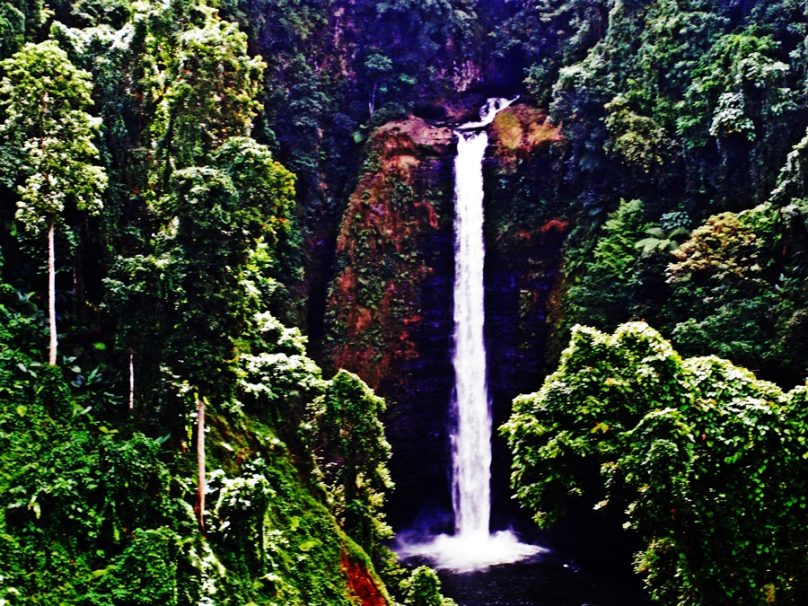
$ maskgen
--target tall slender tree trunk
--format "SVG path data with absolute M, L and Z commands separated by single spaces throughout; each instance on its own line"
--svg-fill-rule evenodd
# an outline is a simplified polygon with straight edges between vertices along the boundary
M 135 387 L 134 368 L 134 354 L 132 349 L 130 347 L 129 352 L 129 380 L 128 403 L 128 407 L 130 411 L 134 409 L 134 391 Z
M 204 519 L 205 511 L 205 491 L 206 487 L 205 462 L 205 405 L 202 398 L 198 396 L 197 403 L 197 416 L 198 420 L 197 435 L 197 453 L 198 475 L 197 500 L 197 511 L 198 521 L 201 531 L 205 533 L 205 523 Z
M 377 88 L 378 84 L 378 79 L 374 83 L 370 98 L 368 103 L 369 115 L 371 116 L 374 114 L 375 108 Z
M 53 221 L 49 224 L 48 233 L 48 308 L 50 337 L 49 354 L 49 366 L 56 366 L 57 346 L 56 317 L 55 300 L 55 248 L 54 239 L 55 225 Z

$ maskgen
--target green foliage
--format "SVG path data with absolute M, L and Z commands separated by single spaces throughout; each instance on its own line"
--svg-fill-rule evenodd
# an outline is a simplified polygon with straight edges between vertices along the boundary
M 327 509 L 312 493 L 291 463 L 289 454 L 267 426 L 247 415 L 234 414 L 225 422 L 213 418 L 211 430 L 211 463 L 216 468 L 210 475 L 210 488 L 213 506 L 209 544 L 217 562 L 211 570 L 217 591 L 213 600 L 217 604 L 267 603 L 279 606 L 291 605 L 330 604 L 348 606 L 351 602 L 346 587 L 342 558 L 355 558 L 372 575 L 372 566 L 359 547 L 344 535 Z M 222 574 L 215 571 L 217 566 L 223 567 Z
M 38 45 L 29 44 L 1 65 L 4 75 L 0 88 L 0 103 L 6 120 L 0 125 L 0 139 L 4 148 L 3 155 L 15 159 L 2 172 L 0 176 L 9 187 L 19 183 L 20 199 L 16 216 L 26 229 L 36 234 L 41 233 L 60 219 L 68 203 L 96 215 L 102 208 L 101 194 L 108 182 L 104 169 L 91 163 L 99 156 L 93 141 L 93 132 L 99 124 L 85 111 L 91 103 L 91 82 L 88 74 L 77 69 L 70 62 L 65 52 L 49 40 Z
M 0 277 L 0 370 L 0 395 L 11 398 L 26 389 L 24 380 L 17 373 L 16 364 L 21 363 L 25 369 L 21 372 L 34 377 L 41 365 L 27 358 L 30 353 L 37 350 L 44 339 L 44 324 L 42 320 L 42 314 L 31 299 L 31 293 L 22 293 L 3 281 Z M 4 257 L 0 248 L 0 276 L 4 268 Z
M 266 419 L 276 427 L 279 434 L 290 443 L 301 443 L 309 447 L 315 429 L 311 422 L 308 405 L 324 392 L 326 385 L 319 367 L 306 355 L 305 346 L 306 340 L 298 329 L 287 328 L 266 312 L 256 317 L 252 340 L 252 349 L 257 353 L 245 353 L 242 357 L 244 377 L 240 380 L 238 399 L 243 404 L 246 411 Z
M 805 290 L 799 285 L 804 283 L 806 269 L 804 261 L 806 214 L 805 203 L 798 202 L 780 209 L 767 204 L 738 214 L 725 213 L 711 217 L 674 253 L 675 260 L 667 269 L 674 296 L 672 305 L 681 319 L 673 328 L 672 335 L 678 346 L 691 353 L 715 352 L 792 384 L 805 377 L 805 347 L 793 339 L 802 329 L 802 311 L 808 303 Z
M 229 175 L 240 196 L 240 209 L 246 216 L 240 223 L 253 223 L 252 234 L 254 238 L 262 237 L 271 247 L 269 254 L 273 257 L 277 257 L 277 245 L 279 240 L 290 235 L 292 214 L 294 209 L 295 181 L 294 175 L 273 159 L 272 155 L 268 148 L 248 138 L 234 137 L 226 140 L 224 144 L 214 152 L 212 159 L 214 164 Z
M 227 296 L 238 284 L 238 271 L 246 259 L 250 225 L 240 222 L 238 194 L 229 178 L 217 169 L 194 167 L 177 171 L 172 178 L 172 194 L 161 201 L 160 212 L 170 221 L 159 234 L 158 253 L 165 267 L 160 291 L 165 293 L 169 308 L 177 312 L 172 320 L 176 328 L 169 345 L 178 355 L 174 366 L 181 377 L 205 395 L 227 396 L 233 385 L 233 340 L 239 334 L 242 322 L 241 300 Z
M 92 419 L 92 410 L 114 405 L 86 387 L 75 388 L 68 384 L 59 369 L 40 366 L 19 349 L 12 360 L 2 359 L 0 372 L 5 390 L 0 391 L 0 491 L 3 495 L 0 510 L 0 574 L 6 599 L 25 596 L 30 604 L 63 603 L 118 604 L 123 595 L 134 603 L 149 603 L 149 596 L 166 595 L 166 587 L 177 584 L 176 558 L 162 560 L 145 541 L 149 537 L 172 537 L 168 524 L 180 529 L 183 509 L 176 499 L 169 472 L 159 455 L 161 443 L 137 433 L 126 435 Z M 118 579 L 107 586 L 108 574 Z M 156 573 L 167 568 L 168 573 Z
M 174 162 L 181 166 L 191 165 L 206 151 L 217 147 L 230 137 L 247 135 L 258 106 L 256 99 L 264 63 L 258 58 L 249 58 L 246 54 L 246 36 L 233 24 L 214 18 L 214 12 L 210 11 L 203 26 L 184 31 L 179 38 L 175 63 L 170 64 L 168 78 L 176 78 L 165 95 L 165 128 L 158 122 L 161 142 L 164 147 L 174 147 Z
M 706 143 L 706 133 L 716 138 L 727 137 L 734 134 L 741 135 L 754 142 L 763 120 L 771 120 L 792 108 L 791 92 L 786 85 L 785 76 L 789 66 L 775 59 L 776 43 L 771 37 L 761 35 L 753 27 L 750 31 L 725 35 L 718 39 L 693 72 L 693 79 L 679 107 L 682 113 L 677 122 L 678 129 L 682 132 L 694 131 L 699 133 L 692 136 L 692 145 L 702 145 Z
M 435 571 L 425 566 L 419 566 L 412 571 L 410 577 L 403 582 L 404 596 L 404 603 L 408 606 L 455 606 L 455 601 L 443 597 L 440 592 L 441 588 L 441 583 Z
M 641 282 L 640 267 L 641 254 L 635 245 L 649 226 L 644 217 L 643 205 L 639 200 L 623 201 L 609 217 L 601 229 L 601 235 L 584 270 L 571 285 L 566 296 L 570 324 L 585 320 L 599 327 L 610 327 L 629 318 L 637 308 L 639 287 Z
M 605 25 L 607 5 L 603 0 L 566 0 L 562 2 L 551 0 L 540 0 L 528 3 L 517 3 L 514 12 L 500 22 L 491 34 L 496 39 L 496 52 L 506 58 L 509 52 L 517 51 L 527 59 L 528 65 L 525 71 L 525 83 L 528 91 L 544 105 L 549 98 L 561 67 L 582 59 L 585 54 L 598 40 Z
M 114 82 L 122 75 L 109 73 L 109 65 L 96 65 L 111 84 L 109 103 L 120 103 L 141 120 L 123 124 L 110 145 L 134 166 L 119 166 L 117 194 L 129 187 L 130 199 L 110 213 L 110 232 L 116 245 L 105 282 L 106 307 L 118 324 L 118 346 L 133 357 L 139 381 L 135 400 L 177 423 L 172 408 L 179 406 L 196 390 L 225 402 L 233 398 L 238 370 L 237 356 L 256 316 L 283 296 L 280 281 L 292 282 L 297 271 L 290 253 L 299 240 L 293 222 L 295 177 L 275 160 L 267 147 L 247 137 L 259 105 L 257 101 L 263 61 L 247 56 L 246 37 L 209 6 L 181 3 L 137 5 L 124 56 L 106 49 L 124 68 L 122 82 Z M 136 103 L 120 93 L 119 86 L 134 86 Z M 165 384 L 173 384 L 174 397 L 166 393 Z M 116 46 L 114 37 L 103 44 Z M 139 147 L 130 148 L 133 137 Z M 206 337 L 199 341 L 199 329 Z
M 106 593 L 110 604 L 125 602 L 133 605 L 166 604 L 178 604 L 178 564 L 184 559 L 180 547 L 180 537 L 170 529 L 164 528 L 146 530 L 139 528 L 134 531 L 131 543 L 117 559 L 114 565 L 99 571 L 100 580 L 99 587 L 95 591 L 99 598 Z
M 302 317 L 292 302 L 324 280 L 335 229 L 362 159 L 356 150 L 371 128 L 426 101 L 436 105 L 457 93 L 524 76 L 524 89 L 563 122 L 567 144 L 519 165 L 510 182 L 496 186 L 513 202 L 491 215 L 510 230 L 541 229 L 548 211 L 575 228 L 566 248 L 567 293 L 561 310 L 527 309 L 609 328 L 631 317 L 653 318 L 683 353 L 719 353 L 789 385 L 804 379 L 808 357 L 805 196 L 806 14 L 801 0 L 761 2 L 540 0 L 530 2 L 263 0 L 240 1 L 14 0 L 0 5 L 0 199 L 0 270 L 0 602 L 102 604 L 348 604 L 344 560 L 371 564 L 334 521 L 367 550 L 383 574 L 398 575 L 381 543 L 389 450 L 378 420 L 384 405 L 352 374 L 324 381 L 300 333 L 274 318 Z M 609 492 L 609 510 L 628 508 L 627 523 L 647 544 L 638 559 L 654 598 L 670 603 L 788 602 L 804 588 L 804 493 L 798 463 L 805 450 L 805 388 L 785 394 L 714 358 L 682 361 L 662 340 L 644 331 L 625 328 L 611 344 L 585 330 L 573 336 L 581 346 L 566 358 L 534 420 L 522 419 L 525 445 L 541 433 L 542 449 L 520 445 L 527 500 L 551 517 L 573 496 Z M 362 348 L 356 361 L 390 378 L 396 361 L 414 355 L 409 325 L 421 318 L 418 286 L 429 270 L 411 210 L 432 195 L 415 180 L 389 172 L 350 209 L 360 220 L 343 235 L 335 269 L 358 315 L 328 308 L 330 348 L 349 340 Z M 45 336 L 38 298 L 40 268 L 19 227 L 36 235 L 54 223 L 60 226 L 59 256 L 69 249 L 72 267 L 57 276 L 66 368 L 44 369 L 35 355 Z M 191 511 L 188 399 L 198 393 L 209 401 L 212 518 L 209 537 L 199 536 Z M 402 589 L 406 603 L 440 605 L 435 575 L 420 569 Z M 296 250 L 305 240 L 311 252 L 306 283 Z M 530 258 L 532 276 L 550 281 L 552 270 Z M 383 170 L 374 148 L 365 173 Z M 134 410 L 123 405 L 132 378 Z M 550 176 L 535 188 L 532 173 Z
M 386 493 L 393 488 L 387 467 L 391 452 L 380 418 L 386 407 L 384 401 L 375 395 L 358 376 L 341 369 L 330 382 L 323 396 L 313 404 L 317 429 L 315 452 L 324 476 L 324 480 L 334 498 L 334 512 L 345 531 L 373 556 L 381 552 L 381 543 L 392 536 L 391 529 L 384 523 L 382 510 Z
M 702 226 L 694 231 L 690 240 L 684 244 L 676 255 L 679 262 L 670 264 L 669 273 L 673 280 L 686 280 L 685 276 L 695 279 L 710 280 L 714 279 L 719 282 L 731 282 L 735 284 L 754 279 L 763 269 L 762 265 L 766 247 L 776 243 L 759 238 L 755 232 L 754 226 L 735 213 L 723 213 L 712 217 Z M 747 212 L 743 217 L 750 217 Z
M 71 25 L 75 24 L 85 27 L 90 27 L 103 24 L 109 24 L 116 27 L 120 27 L 131 17 L 133 1 L 129 0 L 79 0 L 68 2 L 61 0 L 56 0 L 49 3 L 58 8 L 59 16 Z M 64 14 L 69 10 L 69 15 Z
M 22 46 L 24 39 L 25 15 L 16 7 L 12 3 L 6 2 L 0 8 L 0 57 L 8 57 L 18 50 Z
M 772 202 L 781 204 L 792 199 L 803 198 L 808 195 L 808 153 L 808 130 L 805 135 L 792 149 L 787 156 L 785 163 L 778 176 L 777 185 L 771 196 Z
M 260 106 L 263 61 L 247 54 L 247 37 L 207 3 L 93 0 L 53 4 L 53 13 L 31 3 L 5 3 L 0 14 L 0 56 L 15 55 L 2 63 L 2 193 L 20 188 L 21 219 L 33 232 L 61 220 L 75 255 L 70 310 L 59 320 L 70 337 L 66 369 L 47 368 L 32 359 L 43 337 L 42 318 L 31 296 L 0 280 L 0 603 L 141 604 L 351 604 L 344 562 L 354 561 L 388 599 L 368 557 L 338 528 L 310 451 L 316 427 L 309 405 L 327 389 L 319 368 L 306 356 L 304 336 L 274 319 L 267 309 L 288 307 L 283 285 L 298 279 L 295 176 L 274 159 L 268 148 L 249 137 Z M 208 402 L 211 519 L 209 536 L 201 537 L 192 512 L 194 463 L 187 446 L 193 427 L 187 400 L 198 395 Z M 33 283 L 6 205 L 0 208 L 0 242 L 11 261 L 0 270 L 27 289 Z M 363 493 L 352 500 L 352 509 L 366 516 L 380 516 L 381 496 L 363 504 Z M 50 41 L 24 46 L 55 14 Z M 135 389 L 132 411 L 122 405 L 130 385 Z M 101 218 L 75 219 L 81 209 Z M 102 120 L 86 113 L 94 102 Z
M 664 129 L 651 118 L 637 114 L 630 109 L 625 98 L 618 96 L 606 106 L 608 113 L 605 124 L 613 138 L 611 145 L 611 150 L 626 163 L 630 166 L 635 166 L 640 170 L 646 172 L 661 165 L 665 161 L 664 150 L 666 142 Z
M 663 213 L 685 202 L 688 210 L 748 208 L 767 199 L 785 155 L 805 125 L 805 49 L 806 15 L 796 2 L 784 0 L 757 5 L 699 0 L 661 0 L 611 3 L 608 7 L 580 0 L 576 2 L 554 3 L 555 13 L 540 2 L 526 4 L 513 20 L 528 32 L 526 51 L 534 62 L 527 70 L 526 87 L 551 107 L 555 123 L 563 122 L 570 145 L 563 172 L 576 193 L 596 207 L 612 207 L 619 197 L 640 197 Z M 566 56 L 553 55 L 553 50 L 567 46 L 573 51 Z M 553 28 L 568 35 L 556 39 Z M 566 29 L 573 18 L 578 27 Z
M 59 370 L 31 361 L 23 334 L 38 324 L 36 313 L 4 286 L 1 310 L 7 320 L 0 329 L 0 575 L 3 580 L 0 599 L 23 604 L 75 603 L 102 606 L 165 603 L 170 605 L 267 603 L 279 606 L 318 604 L 350 605 L 341 563 L 345 553 L 362 553 L 338 528 L 332 515 L 314 496 L 290 461 L 291 456 L 268 426 L 235 410 L 212 418 L 210 459 L 216 470 L 209 474 L 212 507 L 209 538 L 201 539 L 189 503 L 191 458 L 167 447 L 165 441 L 130 432 L 128 426 L 94 420 L 104 410 L 120 407 L 120 402 L 106 400 L 88 387 L 70 385 Z M 288 354 L 302 355 L 304 340 L 299 333 L 267 317 L 262 323 L 261 338 Z M 373 574 L 370 562 L 362 564 Z
M 512 418 L 502 427 L 514 455 L 512 481 L 520 501 L 536 513 L 536 519 L 542 526 L 555 522 L 573 500 L 624 514 L 624 527 L 637 535 L 646 546 L 636 557 L 637 571 L 642 574 L 651 597 L 662 603 L 719 604 L 798 603 L 805 590 L 805 560 L 794 555 L 807 547 L 805 527 L 808 488 L 803 477 L 806 425 L 790 411 L 805 391 L 800 388 L 789 394 L 726 361 L 713 357 L 682 360 L 662 337 L 645 324 L 624 324 L 612 336 L 578 326 L 556 372 L 548 377 L 539 393 L 516 398 Z
M 30 41 L 39 35 L 53 15 L 51 8 L 44 0 L 10 0 L 3 4 L 0 30 L 4 40 L 0 45 L 0 58 L 5 58 L 17 50 L 23 40 Z
M 142 5 L 140 14 L 135 15 L 136 34 L 132 39 L 134 50 L 142 54 L 134 75 L 138 92 L 143 98 L 148 120 L 142 145 L 154 148 L 148 155 L 151 170 L 149 183 L 156 193 L 164 193 L 172 170 L 203 164 L 210 153 L 231 137 L 243 137 L 248 135 L 254 117 L 259 109 L 257 98 L 264 66 L 262 59 L 248 57 L 246 36 L 233 24 L 221 19 L 216 10 L 203 4 L 189 5 L 174 3 L 167 5 Z
M 667 233 L 660 227 L 654 227 L 646 230 L 647 237 L 640 240 L 634 246 L 646 255 L 650 254 L 656 251 L 661 252 L 675 252 L 682 244 L 678 241 L 683 239 L 689 235 L 689 231 L 685 228 L 679 227 L 673 229 Z

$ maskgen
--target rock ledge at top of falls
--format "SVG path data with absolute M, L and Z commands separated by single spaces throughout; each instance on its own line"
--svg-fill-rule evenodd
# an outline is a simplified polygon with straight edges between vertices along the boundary
M 406 118 L 387 123 L 376 130 L 371 137 L 370 144 L 371 149 L 380 151 L 385 158 L 392 158 L 398 155 L 405 155 L 417 151 L 431 155 L 444 155 L 452 153 L 453 134 L 450 128 L 438 125 L 434 125 L 419 117 L 411 115 Z
M 414 115 L 387 123 L 375 130 L 369 141 L 369 149 L 380 152 L 384 158 L 392 158 L 398 155 L 407 155 L 417 150 L 428 155 L 454 155 L 452 125 L 475 119 L 475 115 L 468 111 L 468 105 L 450 104 L 445 107 L 445 119 L 433 120 Z M 500 160 L 526 156 L 554 144 L 561 144 L 566 141 L 562 133 L 562 124 L 554 124 L 545 111 L 524 103 L 515 103 L 498 113 L 492 124 L 488 127 L 495 157 Z

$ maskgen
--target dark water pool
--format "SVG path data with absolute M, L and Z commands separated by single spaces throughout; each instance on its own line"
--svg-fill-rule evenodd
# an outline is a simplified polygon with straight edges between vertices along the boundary
M 630 578 L 619 579 L 582 570 L 572 562 L 551 551 L 517 563 L 492 567 L 484 571 L 461 573 L 439 571 L 445 595 L 452 598 L 461 606 L 648 606 L 649 602 L 644 598 L 638 585 Z

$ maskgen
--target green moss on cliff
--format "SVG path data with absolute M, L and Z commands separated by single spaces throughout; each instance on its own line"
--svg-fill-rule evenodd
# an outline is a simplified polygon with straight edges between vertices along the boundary
M 395 364 L 418 357 L 417 344 L 412 333 L 422 320 L 421 292 L 424 280 L 432 273 L 425 251 L 426 242 L 439 231 L 451 229 L 451 184 L 440 180 L 440 156 L 448 153 L 451 136 L 449 129 L 432 127 L 416 117 L 386 125 L 375 133 L 368 145 L 367 157 L 361 177 L 344 213 L 337 242 L 336 276 L 330 288 L 327 322 L 327 352 L 332 364 L 358 373 L 374 388 L 386 381 L 403 379 L 394 372 Z

